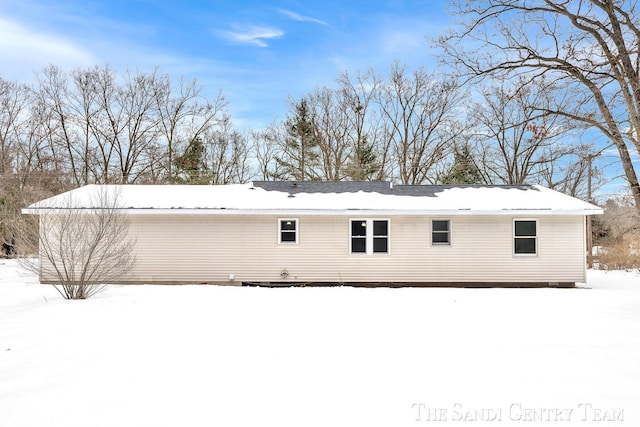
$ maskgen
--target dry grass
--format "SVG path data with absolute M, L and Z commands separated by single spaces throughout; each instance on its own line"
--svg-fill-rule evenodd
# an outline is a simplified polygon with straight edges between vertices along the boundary
M 640 236 L 636 233 L 631 233 L 611 244 L 605 245 L 599 255 L 597 256 L 598 268 L 602 270 L 627 270 L 640 269 Z

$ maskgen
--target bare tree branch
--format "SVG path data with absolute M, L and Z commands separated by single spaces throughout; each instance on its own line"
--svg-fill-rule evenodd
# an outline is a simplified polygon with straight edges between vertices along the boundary
M 88 203 L 68 197 L 61 203 L 40 203 L 35 207 L 40 226 L 22 230 L 22 239 L 32 240 L 35 233 L 39 238 L 38 260 L 29 257 L 30 253 L 22 253 L 21 261 L 26 267 L 39 274 L 41 282 L 53 284 L 65 299 L 85 299 L 103 290 L 106 285 L 126 276 L 136 262 L 134 252 L 135 240 L 129 233 L 129 222 L 127 216 L 121 209 L 119 192 L 112 186 L 97 187 Z
M 640 211 L 640 187 L 628 146 L 640 150 L 640 82 L 639 75 L 640 17 L 636 2 L 627 0 L 528 0 L 455 1 L 452 9 L 461 20 L 456 30 L 438 40 L 445 53 L 444 60 L 470 79 L 492 76 L 504 77 L 525 76 L 531 81 L 543 78 L 558 83 L 558 89 L 574 95 L 581 101 L 570 111 L 547 109 L 544 113 L 559 115 L 598 129 L 617 147 L 622 166 L 637 207 Z

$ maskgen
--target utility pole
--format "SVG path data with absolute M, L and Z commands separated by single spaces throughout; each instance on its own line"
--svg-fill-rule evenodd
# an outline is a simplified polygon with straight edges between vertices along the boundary
M 587 258 L 587 264 L 588 268 L 593 268 L 593 252 L 592 229 L 592 222 L 591 215 L 586 215 L 586 236 Z M 587 156 L 588 166 L 588 171 L 587 194 L 587 202 L 592 203 L 592 162 L 595 155 L 590 154 Z

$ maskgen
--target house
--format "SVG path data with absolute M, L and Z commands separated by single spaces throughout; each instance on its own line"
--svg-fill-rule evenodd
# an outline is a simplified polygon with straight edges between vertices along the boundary
M 161 185 L 85 186 L 34 204 L 25 209 L 23 213 L 38 214 L 61 212 L 68 200 L 77 200 L 72 209 L 87 209 L 92 195 L 106 188 L 118 192 L 121 208 L 130 220 L 129 232 L 135 237 L 136 262 L 122 283 L 207 283 L 237 285 L 267 284 L 274 285 L 310 284 L 476 286 L 571 286 L 586 279 L 586 216 L 603 213 L 601 208 L 538 185 L 480 186 L 474 185 L 434 186 L 430 185 L 408 186 L 381 182 L 263 182 L 210 186 Z M 55 277 L 41 277 L 44 283 L 55 282 Z

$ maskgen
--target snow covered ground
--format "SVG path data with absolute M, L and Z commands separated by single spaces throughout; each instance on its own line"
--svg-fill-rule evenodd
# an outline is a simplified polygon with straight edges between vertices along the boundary
M 511 425 L 640 426 L 640 277 L 637 273 L 590 271 L 586 289 L 468 289 L 240 288 L 205 286 L 115 286 L 87 301 L 66 301 L 11 260 L 0 260 L 0 427 L 29 426 L 326 426 Z

